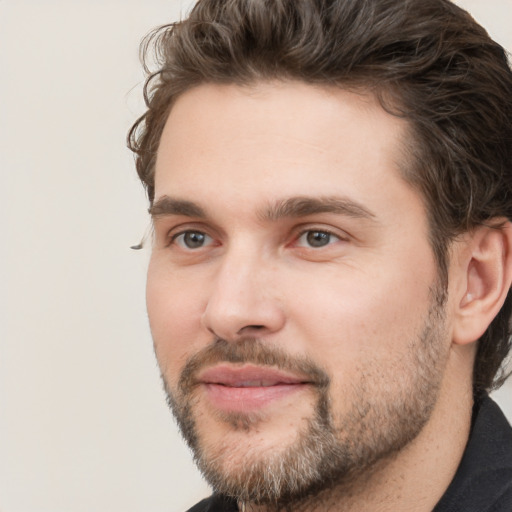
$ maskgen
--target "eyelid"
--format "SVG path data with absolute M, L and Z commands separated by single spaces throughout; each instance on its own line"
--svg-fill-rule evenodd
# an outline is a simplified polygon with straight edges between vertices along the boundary
M 171 228 L 166 229 L 162 229 L 161 235 L 166 247 L 171 246 L 178 236 L 182 235 L 188 232 L 196 232 L 201 233 L 209 237 L 213 240 L 218 238 L 217 234 L 208 226 L 205 226 L 205 224 L 200 222 L 187 221 L 182 223 L 173 224 Z
M 182 249 L 186 251 L 195 251 L 214 245 L 215 240 L 209 234 L 199 230 L 195 229 L 186 229 L 188 230 L 183 230 L 176 233 L 172 235 L 170 240 L 169 245 L 176 244 Z M 194 233 L 204 235 L 205 239 L 209 239 L 210 240 L 199 247 L 195 248 L 191 247 L 187 247 L 183 239 L 182 243 L 178 242 L 179 237 L 183 237 L 190 233 Z
M 292 245 L 297 243 L 300 238 L 306 234 L 312 232 L 319 232 L 326 233 L 336 238 L 340 241 L 348 242 L 352 238 L 344 231 L 329 226 L 314 224 L 309 225 L 302 225 L 297 227 L 292 241 Z M 332 245 L 331 243 L 327 245 Z

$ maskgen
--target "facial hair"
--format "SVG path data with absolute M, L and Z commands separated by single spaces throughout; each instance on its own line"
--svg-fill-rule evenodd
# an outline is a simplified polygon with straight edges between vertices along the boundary
M 354 397 L 343 416 L 336 415 L 331 406 L 331 380 L 328 374 L 311 359 L 287 355 L 279 348 L 255 339 L 246 338 L 235 342 L 216 339 L 207 347 L 190 358 L 183 368 L 176 390 L 171 390 L 163 373 L 163 379 L 169 404 L 184 438 L 192 450 L 197 465 L 215 492 L 235 498 L 240 502 L 262 504 L 273 510 L 287 509 L 333 487 L 348 487 L 363 474 L 369 474 L 380 462 L 391 458 L 417 436 L 429 419 L 438 397 L 447 356 L 444 322 L 444 294 L 439 291 L 432 292 L 433 300 L 423 326 L 410 342 L 407 351 L 400 360 L 383 368 L 378 367 L 376 362 L 370 362 L 361 369 L 357 380 L 350 383 L 351 391 L 348 395 Z M 283 448 L 276 446 L 270 453 L 232 443 L 226 438 L 208 446 L 202 441 L 200 423 L 197 419 L 198 403 L 196 376 L 201 369 L 222 362 L 235 363 L 250 363 L 305 375 L 312 384 L 315 396 L 314 413 L 299 427 L 293 442 Z M 219 413 L 216 419 L 230 425 L 234 431 L 254 429 L 264 417 L 243 413 Z

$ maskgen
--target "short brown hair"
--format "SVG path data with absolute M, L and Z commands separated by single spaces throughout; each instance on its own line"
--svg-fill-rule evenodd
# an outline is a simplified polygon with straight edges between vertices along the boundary
M 364 88 L 376 94 L 385 109 L 410 121 L 411 141 L 406 145 L 412 158 L 403 176 L 423 195 L 429 216 L 431 242 L 444 284 L 447 278 L 447 248 L 454 237 L 479 225 L 512 218 L 512 74 L 505 52 L 468 13 L 446 0 L 199 0 L 186 20 L 161 27 L 148 36 L 141 47 L 144 62 L 154 48 L 159 69 L 150 72 L 144 88 L 147 111 L 133 126 L 128 137 L 129 148 L 135 153 L 138 174 L 147 189 L 150 202 L 154 200 L 154 165 L 161 135 L 171 107 L 180 94 L 202 83 L 225 83 L 248 84 L 263 80 L 300 80 L 307 83 L 334 85 L 344 88 Z M 511 348 L 512 294 L 509 290 L 505 305 L 480 339 L 474 370 L 475 391 L 499 387 L 507 376 L 504 363 Z

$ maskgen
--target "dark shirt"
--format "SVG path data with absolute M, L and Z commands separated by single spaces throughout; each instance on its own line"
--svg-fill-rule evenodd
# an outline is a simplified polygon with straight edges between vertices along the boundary
M 214 495 L 204 500 L 203 500 L 187 511 L 188 512 L 238 512 L 238 507 L 235 500 L 232 500 L 218 495 Z
M 472 429 L 467 447 L 455 476 L 444 495 L 434 509 L 434 512 L 512 512 L 512 428 L 495 402 L 485 395 L 480 403 L 475 405 Z
M 435 507 L 433 512 L 512 512 L 512 428 L 495 402 L 486 396 L 476 401 L 473 416 L 472 427 L 467 447 L 455 476 L 444 495 Z M 202 501 L 193 507 L 187 512 L 239 512 L 235 501 L 221 496 L 215 495 Z

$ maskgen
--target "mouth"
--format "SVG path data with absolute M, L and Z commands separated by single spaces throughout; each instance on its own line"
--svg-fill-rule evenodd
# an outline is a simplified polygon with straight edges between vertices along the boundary
M 272 404 L 280 402 L 291 395 L 311 387 L 314 383 L 309 379 L 301 375 L 295 375 L 276 369 L 251 365 L 235 366 L 223 364 L 201 371 L 198 377 L 198 382 L 203 388 L 211 405 L 215 408 L 227 412 L 247 412 L 259 410 Z

